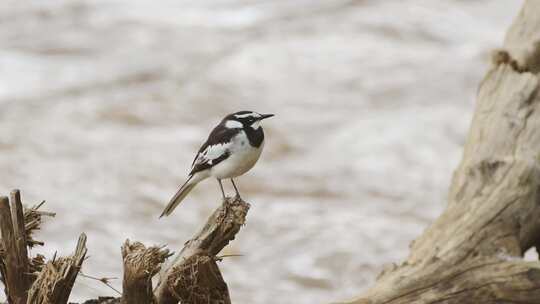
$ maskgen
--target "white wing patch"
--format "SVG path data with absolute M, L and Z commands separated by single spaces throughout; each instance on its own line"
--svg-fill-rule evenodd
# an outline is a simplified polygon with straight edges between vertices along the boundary
M 199 154 L 192 167 L 192 168 L 198 165 L 206 163 L 210 165 L 212 165 L 214 160 L 220 157 L 225 154 L 226 154 L 230 147 L 231 143 L 227 142 L 228 143 L 225 143 L 213 145 L 208 146 L 205 150 L 200 153 Z

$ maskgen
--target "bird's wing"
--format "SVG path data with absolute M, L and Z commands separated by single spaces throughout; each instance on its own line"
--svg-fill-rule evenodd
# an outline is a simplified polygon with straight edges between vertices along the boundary
M 226 143 L 222 144 L 211 145 L 207 146 L 205 150 L 199 153 L 194 161 L 190 175 L 192 175 L 198 172 L 205 170 L 214 166 L 229 157 L 230 154 L 229 149 L 230 143 Z
M 200 148 L 192 164 L 190 175 L 194 174 L 212 167 L 216 165 L 230 156 L 231 139 L 239 132 L 237 130 L 225 128 L 218 125 L 211 133 L 207 141 Z

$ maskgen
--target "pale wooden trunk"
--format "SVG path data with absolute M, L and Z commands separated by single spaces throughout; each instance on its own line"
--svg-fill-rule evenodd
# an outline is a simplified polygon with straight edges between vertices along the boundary
M 453 177 L 446 210 L 411 246 L 410 256 L 401 264 L 390 267 L 380 275 L 375 284 L 360 297 L 347 303 L 368 304 L 395 303 L 540 303 L 540 263 L 523 261 L 525 250 L 540 244 L 540 96 L 539 92 L 540 50 L 540 0 L 528 0 L 507 34 L 504 49 L 494 53 L 494 61 L 479 88 L 475 113 L 465 146 L 462 160 Z

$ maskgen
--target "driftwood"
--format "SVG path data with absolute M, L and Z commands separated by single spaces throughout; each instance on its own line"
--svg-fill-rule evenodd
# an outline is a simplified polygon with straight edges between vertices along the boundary
M 405 303 L 540 303 L 540 263 L 524 261 L 523 254 L 532 247 L 540 245 L 540 84 L 538 72 L 540 68 L 540 1 L 528 0 L 507 34 L 504 50 L 497 51 L 494 57 L 495 64 L 488 72 L 479 88 L 475 113 L 466 143 L 462 160 L 453 177 L 446 210 L 411 246 L 409 258 L 400 264 L 388 267 L 379 277 L 374 286 L 357 299 L 349 302 L 358 304 Z
M 28 292 L 28 303 L 37 304 L 60 304 L 67 303 L 76 278 L 79 272 L 87 252 L 86 243 L 86 235 L 82 234 L 79 238 L 74 255 L 65 258 L 61 257 L 57 259 L 53 257 L 53 260 L 46 263 Z
M 29 265 L 25 240 L 24 225 L 22 213 L 22 205 L 18 191 L 13 191 L 11 196 L 12 200 L 11 208 L 7 197 L 0 197 L 0 221 L 2 236 L 2 245 L 3 249 L 2 276 L 7 290 L 9 290 L 8 299 L 9 303 L 22 304 L 27 302 L 27 291 L 29 287 Z
M 122 297 L 118 298 L 107 297 L 86 301 L 85 304 L 148 304 L 152 303 L 167 304 L 180 302 L 184 304 L 230 303 L 229 291 L 216 263 L 219 259 L 218 254 L 236 236 L 245 220 L 250 205 L 238 198 L 228 198 L 209 218 L 203 229 L 190 240 L 170 265 L 161 271 L 160 282 L 154 293 L 152 286 L 152 278 L 159 272 L 165 260 L 172 255 L 163 247 L 147 247 L 139 242 L 126 241 L 121 248 L 124 268 Z M 2 234 L 0 245 L 0 274 L 9 303 L 34 304 L 66 304 L 74 283 L 86 256 L 86 234 L 81 234 L 74 255 L 64 258 L 54 258 L 46 264 L 42 256 L 28 257 L 27 247 L 42 243 L 31 238 L 33 230 L 38 229 L 42 215 L 55 215 L 37 210 L 42 204 L 24 211 L 18 190 L 13 190 L 11 197 L 11 206 L 8 197 L 0 197 L 0 219 Z
M 69 296 L 77 275 L 86 253 L 86 235 L 81 235 L 76 251 L 72 257 L 54 259 L 44 265 L 44 257 L 39 255 L 33 258 L 28 257 L 28 248 L 43 243 L 32 239 L 32 232 L 38 228 L 43 215 L 55 216 L 51 213 L 37 211 L 43 203 L 24 211 L 19 190 L 13 190 L 10 196 L 12 202 L 6 197 L 0 197 L 0 222 L 1 232 L 0 271 L 2 282 L 5 287 L 5 292 L 9 303 L 26 304 L 58 304 L 67 303 Z
M 224 304 L 231 303 L 227 286 L 216 263 L 219 259 L 218 254 L 235 236 L 245 222 L 245 218 L 249 209 L 249 204 L 237 198 L 227 198 L 220 207 L 213 212 L 202 229 L 191 240 L 187 242 L 182 250 L 169 265 L 161 270 L 159 283 L 153 294 L 151 278 L 160 270 L 160 266 L 170 254 L 162 247 L 153 247 L 147 248 L 142 244 L 137 242 L 132 244 L 128 241 L 123 245 L 122 252 L 124 263 L 123 293 L 121 304 L 143 304 L 147 303 L 174 304 L 181 302 L 183 304 Z M 91 303 L 119 303 L 114 300 L 105 298 L 100 301 Z
M 122 304 L 143 304 L 156 303 L 152 289 L 152 277 L 159 272 L 160 266 L 170 255 L 169 251 L 161 247 L 150 247 L 148 248 L 139 242 L 131 243 L 127 239 L 122 248 L 122 254 L 124 266 L 123 287 L 123 291 L 121 301 Z
M 228 288 L 222 277 L 216 262 L 218 253 L 233 239 L 244 223 L 246 215 L 249 209 L 249 204 L 239 199 L 226 199 L 221 207 L 212 214 L 203 228 L 194 238 L 187 242 L 184 248 L 178 255 L 170 266 L 162 272 L 156 293 L 158 303 L 163 304 L 177 303 L 181 299 L 181 303 L 200 304 L 225 304 L 230 303 Z
M 13 190 L 10 195 L 11 199 L 11 205 L 8 197 L 0 197 L 0 226 L 2 239 L 0 241 L 0 278 L 5 288 L 5 292 L 9 303 L 27 303 L 27 294 L 30 287 L 38 276 L 34 275 L 42 269 L 44 261 L 43 256 L 39 255 L 29 259 L 27 248 L 42 244 L 42 242 L 34 240 L 32 236 L 33 231 L 39 228 L 42 216 L 54 216 L 53 213 L 44 212 L 37 210 L 42 206 L 44 202 L 29 209 L 23 210 L 20 194 L 19 190 Z

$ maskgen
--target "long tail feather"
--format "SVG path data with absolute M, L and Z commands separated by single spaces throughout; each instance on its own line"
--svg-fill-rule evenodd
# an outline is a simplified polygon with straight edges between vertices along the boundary
M 193 176 L 190 176 L 187 181 L 183 184 L 170 201 L 160 216 L 161 219 L 161 217 L 170 215 L 174 210 L 183 200 L 189 193 L 198 183 L 200 181 L 193 180 Z

